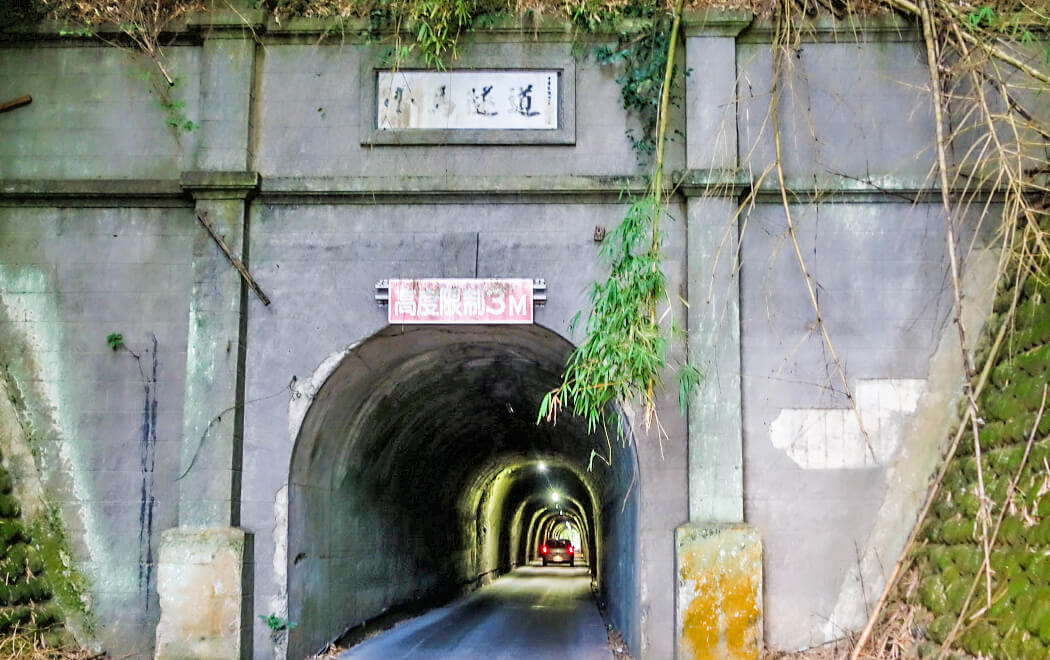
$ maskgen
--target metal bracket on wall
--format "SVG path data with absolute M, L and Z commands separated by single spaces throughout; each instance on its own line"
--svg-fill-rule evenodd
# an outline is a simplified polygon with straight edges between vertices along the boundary
M 24 95 L 0 104 L 0 113 L 4 113 L 29 104 L 33 101 L 31 95 Z

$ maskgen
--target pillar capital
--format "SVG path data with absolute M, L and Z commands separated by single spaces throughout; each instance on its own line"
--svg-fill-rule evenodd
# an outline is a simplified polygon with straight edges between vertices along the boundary
M 260 176 L 258 172 L 252 171 L 201 171 L 183 171 L 180 176 L 180 185 L 183 191 L 191 195 L 195 200 L 208 199 L 228 199 L 245 200 L 250 198 L 257 192 L 260 182 Z
M 735 37 L 752 23 L 754 16 L 750 11 L 706 8 L 702 10 L 688 10 L 683 13 L 682 25 L 686 38 L 697 37 Z

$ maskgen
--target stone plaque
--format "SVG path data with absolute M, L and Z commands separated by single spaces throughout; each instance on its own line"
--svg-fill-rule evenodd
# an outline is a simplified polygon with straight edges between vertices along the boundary
M 560 71 L 556 70 L 459 70 L 455 71 L 379 70 L 377 74 L 377 127 L 379 131 L 452 130 L 558 130 L 558 114 Z

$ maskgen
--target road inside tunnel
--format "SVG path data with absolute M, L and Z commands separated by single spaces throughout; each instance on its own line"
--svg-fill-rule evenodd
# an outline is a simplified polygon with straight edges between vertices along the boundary
M 592 611 L 591 583 L 607 605 L 610 619 L 630 643 L 639 633 L 638 491 L 643 487 L 632 445 L 611 440 L 570 415 L 553 424 L 537 424 L 536 415 L 543 395 L 558 384 L 572 344 L 552 331 L 534 326 L 390 326 L 350 350 L 316 393 L 303 420 L 292 459 L 289 489 L 287 568 L 288 618 L 300 624 L 289 631 L 287 658 L 298 660 L 391 612 L 415 610 L 481 590 L 480 594 L 530 592 L 524 585 L 534 584 L 547 590 L 532 598 L 582 599 Z M 577 582 L 552 580 L 565 575 L 530 572 L 546 539 L 570 539 L 586 562 Z M 562 618 L 559 608 L 532 613 L 541 620 Z M 511 604 L 511 611 L 533 608 Z M 485 586 L 499 579 L 494 591 Z M 494 620 L 516 616 L 500 613 Z
M 411 620 L 361 643 L 338 656 L 339 660 L 394 660 L 398 659 L 431 660 L 448 660 L 474 658 L 517 660 L 536 658 L 571 658 L 575 660 L 609 660 L 613 657 L 608 645 L 605 627 L 590 592 L 590 573 L 586 567 L 543 567 L 531 565 L 519 568 L 467 597 Z

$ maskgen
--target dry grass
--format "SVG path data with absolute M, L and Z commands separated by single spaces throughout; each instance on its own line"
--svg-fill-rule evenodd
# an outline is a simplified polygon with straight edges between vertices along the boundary
M 630 652 L 627 644 L 618 630 L 614 628 L 608 628 L 608 640 L 609 648 L 612 652 L 615 660 L 634 660 Z
M 347 647 L 340 646 L 336 644 L 329 644 L 323 652 L 309 657 L 307 660 L 334 660 L 339 657 L 339 655 L 348 650 Z
M 0 638 L 0 660 L 91 660 L 101 657 L 102 654 L 94 653 L 80 648 L 70 643 L 59 645 L 46 644 L 39 632 L 23 632 L 16 629 Z
M 848 656 L 852 649 L 852 643 L 847 640 L 838 640 L 833 642 L 802 651 L 788 652 L 765 651 L 762 655 L 762 660 L 839 660 Z

